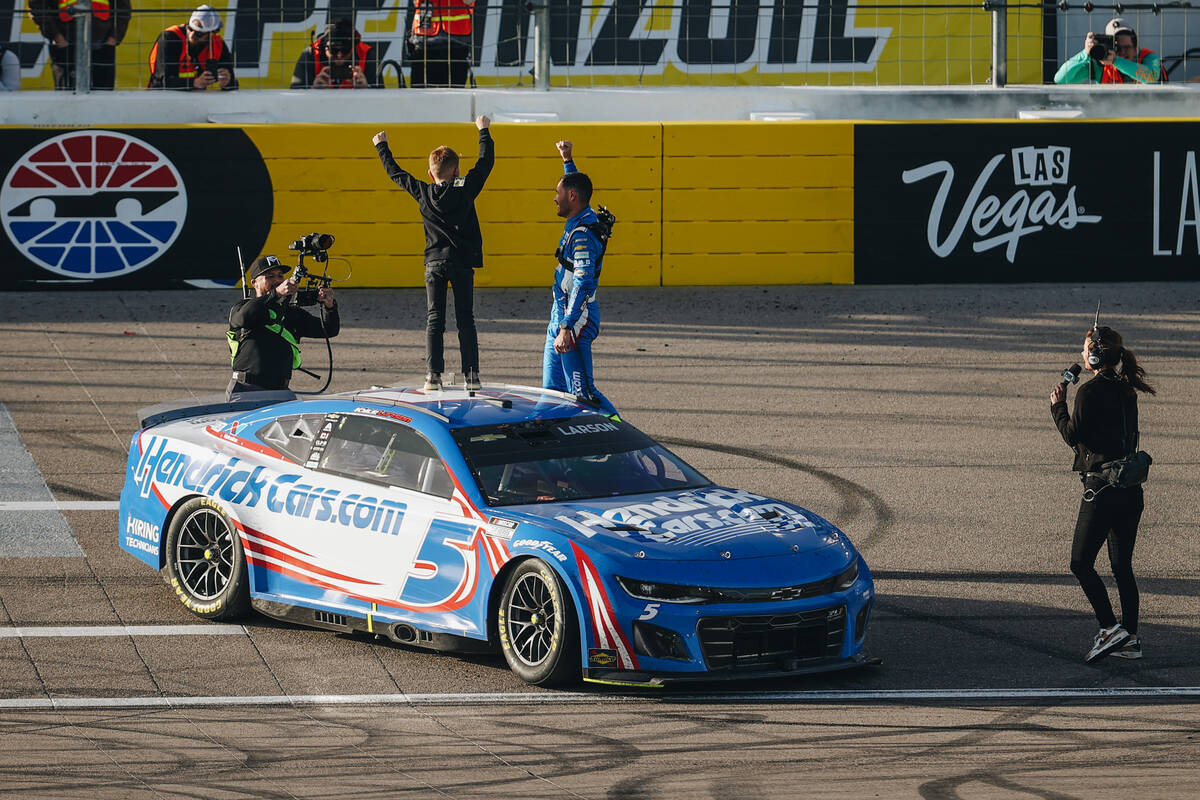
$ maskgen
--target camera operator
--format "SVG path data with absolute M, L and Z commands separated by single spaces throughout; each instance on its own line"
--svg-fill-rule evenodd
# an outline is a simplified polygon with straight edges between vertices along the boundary
M 301 367 L 300 337 L 329 338 L 337 335 L 341 327 L 333 288 L 325 285 L 318 290 L 317 299 L 321 309 L 320 318 L 289 301 L 299 290 L 296 281 L 284 279 L 290 268 L 273 256 L 263 256 L 251 265 L 250 279 L 255 295 L 236 304 L 229 312 L 229 338 L 233 374 L 227 389 L 227 397 L 242 392 L 288 389 L 292 371 Z
M 1073 469 L 1081 473 L 1084 490 L 1075 528 L 1070 567 L 1091 604 L 1101 628 L 1084 660 L 1090 663 L 1110 653 L 1123 658 L 1141 658 L 1141 642 L 1138 636 L 1139 595 L 1131 564 L 1138 525 L 1144 508 L 1143 491 L 1139 484 L 1125 488 L 1110 484 L 1101 467 L 1106 462 L 1122 459 L 1136 448 L 1138 425 L 1137 391 L 1155 394 L 1133 352 L 1125 348 L 1120 334 L 1108 327 L 1096 326 L 1085 337 L 1082 356 L 1093 377 L 1076 391 L 1073 416 L 1066 407 L 1066 382 L 1058 384 L 1050 395 L 1052 417 L 1065 442 L 1075 450 Z M 1122 622 L 1117 621 L 1106 588 L 1094 566 L 1100 547 L 1106 542 L 1121 602 Z
M 347 18 L 340 18 L 326 26 L 322 35 L 301 53 L 296 63 L 291 81 L 291 89 L 352 89 L 383 88 L 378 73 L 376 49 L 362 41 L 361 37 Z
M 1138 48 L 1136 32 L 1121 18 L 1115 18 L 1106 25 L 1104 34 L 1088 33 L 1082 50 L 1064 63 L 1057 72 L 1054 79 L 1056 84 L 1100 83 L 1134 83 L 1151 84 L 1166 80 L 1166 73 L 1162 68 L 1158 55 L 1151 50 Z

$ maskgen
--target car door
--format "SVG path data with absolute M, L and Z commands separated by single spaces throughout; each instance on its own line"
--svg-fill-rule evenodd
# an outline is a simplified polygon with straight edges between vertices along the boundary
M 460 505 L 451 501 L 453 483 L 442 460 L 431 443 L 410 425 L 367 414 L 330 414 L 315 441 L 305 466 L 320 474 L 320 482 L 334 495 L 331 516 L 337 523 L 315 545 L 322 563 L 338 575 L 350 598 L 371 601 L 374 613 L 392 613 L 404 619 L 421 619 L 430 624 L 455 629 L 480 627 L 468 621 L 461 610 L 473 600 L 479 581 L 476 532 L 479 523 L 463 517 Z

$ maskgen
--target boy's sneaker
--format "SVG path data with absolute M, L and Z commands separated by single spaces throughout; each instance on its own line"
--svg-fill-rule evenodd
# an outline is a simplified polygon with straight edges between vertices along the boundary
M 1111 652 L 1111 656 L 1128 659 L 1138 659 L 1142 658 L 1142 651 L 1140 639 L 1137 635 L 1132 635 L 1120 646 Z
M 478 373 L 479 372 L 473 370 L 466 373 L 464 379 L 464 389 L 467 391 L 479 391 L 481 388 L 481 384 Z
M 1095 637 L 1093 645 L 1085 658 L 1085 663 L 1091 663 L 1107 655 L 1130 638 L 1130 634 L 1119 623 L 1109 628 L 1101 628 Z
M 428 391 L 439 391 L 443 389 L 441 373 L 432 372 L 427 374 L 424 384 L 423 390 Z

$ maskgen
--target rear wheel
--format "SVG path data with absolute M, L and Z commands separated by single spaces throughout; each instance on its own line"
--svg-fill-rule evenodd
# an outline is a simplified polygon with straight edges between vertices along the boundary
M 249 592 L 247 570 L 242 546 L 231 519 L 217 503 L 206 498 L 195 498 L 182 505 L 174 516 L 167 532 L 165 566 L 166 575 L 179 600 L 193 613 L 203 618 L 217 620 L 233 619 L 243 615 L 249 609 Z
M 557 574 L 545 563 L 536 559 L 528 559 L 516 567 L 508 577 L 497 613 L 497 627 L 502 650 L 510 669 L 524 681 L 535 685 L 553 686 L 579 682 L 580 674 L 580 647 L 578 626 L 572 602 Z

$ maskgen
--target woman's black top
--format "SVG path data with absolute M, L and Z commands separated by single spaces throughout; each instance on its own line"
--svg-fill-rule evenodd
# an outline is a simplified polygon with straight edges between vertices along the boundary
M 1136 391 L 1112 370 L 1105 370 L 1080 386 L 1075 395 L 1074 412 L 1070 415 L 1065 401 L 1052 404 L 1051 415 L 1065 442 L 1075 449 L 1073 469 L 1080 472 L 1094 472 L 1104 462 L 1122 458 L 1134 450 L 1137 439 L 1138 421 Z

